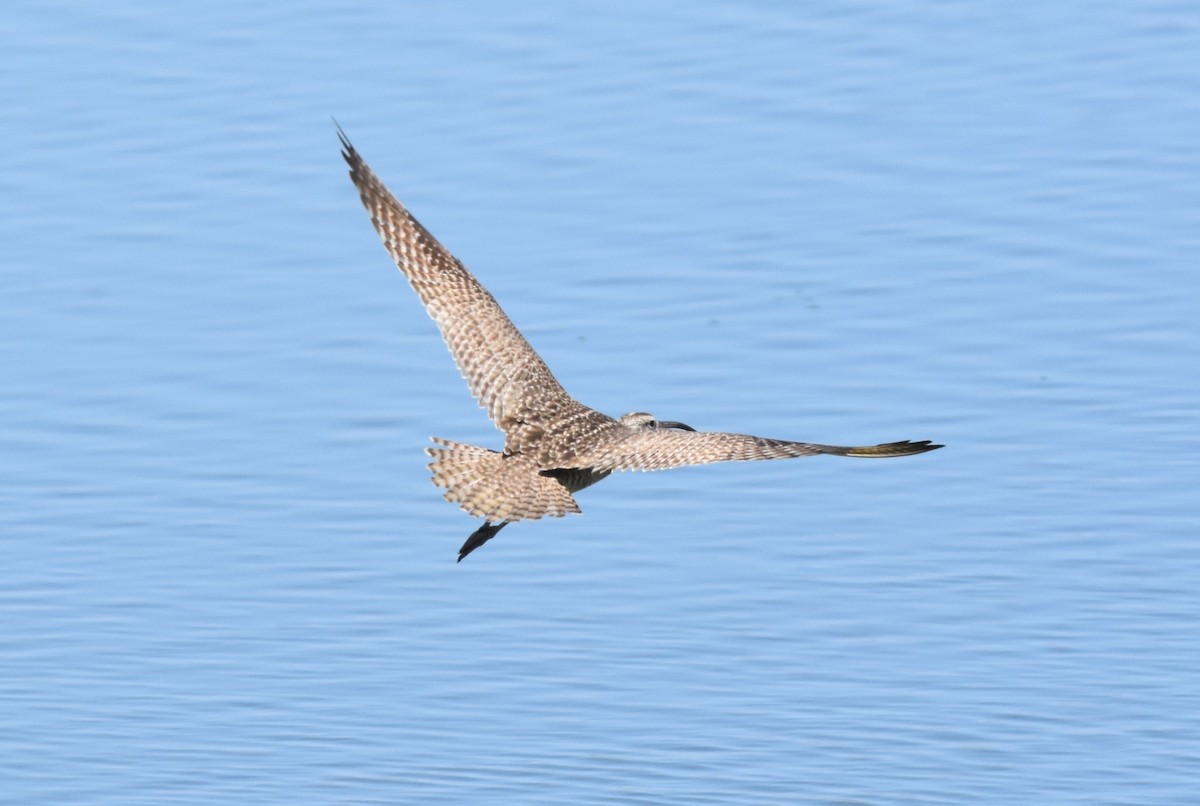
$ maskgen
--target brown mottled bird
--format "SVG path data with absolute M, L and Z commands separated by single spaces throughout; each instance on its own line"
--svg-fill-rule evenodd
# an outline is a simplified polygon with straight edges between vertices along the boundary
M 457 365 L 480 404 L 506 439 L 502 452 L 433 437 L 435 447 L 427 448 L 434 484 L 445 489 L 445 498 L 486 522 L 469 537 L 459 551 L 458 561 L 493 537 L 509 522 L 581 512 L 572 494 L 622 470 L 655 470 L 725 461 L 780 459 L 821 454 L 871 458 L 910 456 L 943 447 L 926 441 L 903 441 L 863 447 L 844 447 L 717 432 L 701 432 L 681 423 L 657 419 L 648 413 L 634 412 L 615 419 L 579 403 L 568 394 L 490 294 L 463 265 L 420 224 L 373 173 L 339 127 L 338 132 L 352 180 L 386 248 L 435 321 Z

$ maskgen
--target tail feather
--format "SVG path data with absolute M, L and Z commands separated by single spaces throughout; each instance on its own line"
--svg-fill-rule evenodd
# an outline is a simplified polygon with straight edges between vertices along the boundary
M 428 466 L 432 473 L 434 484 L 446 490 L 444 497 L 472 515 L 492 522 L 534 519 L 549 515 L 559 517 L 569 513 L 579 513 L 580 509 L 565 486 L 553 477 L 540 474 L 536 466 L 524 457 L 506 455 L 480 447 L 434 438 L 435 446 L 425 450 L 434 459 Z

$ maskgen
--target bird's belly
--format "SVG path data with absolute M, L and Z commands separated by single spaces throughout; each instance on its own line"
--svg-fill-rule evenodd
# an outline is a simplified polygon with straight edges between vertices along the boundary
M 588 487 L 602 480 L 610 475 L 611 471 L 597 471 L 590 468 L 559 468 L 551 470 L 542 471 L 542 475 L 549 476 L 559 481 L 569 492 L 573 493 Z

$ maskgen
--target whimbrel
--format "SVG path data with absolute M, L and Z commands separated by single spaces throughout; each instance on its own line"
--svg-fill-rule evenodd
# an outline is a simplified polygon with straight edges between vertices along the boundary
M 502 452 L 437 438 L 428 450 L 434 485 L 445 489 L 444 497 L 485 522 L 460 547 L 459 562 L 511 522 L 581 512 L 573 494 L 621 470 L 655 470 L 725 461 L 781 459 L 822 454 L 874 458 L 916 455 L 942 447 L 927 441 L 902 441 L 863 447 L 832 446 L 731 433 L 701 432 L 683 424 L 636 411 L 615 419 L 579 403 L 568 394 L 490 294 L 455 256 L 443 247 L 391 193 L 367 165 L 339 127 L 338 133 L 351 177 L 386 248 L 435 321 L 457 365 L 479 403 L 506 438 Z

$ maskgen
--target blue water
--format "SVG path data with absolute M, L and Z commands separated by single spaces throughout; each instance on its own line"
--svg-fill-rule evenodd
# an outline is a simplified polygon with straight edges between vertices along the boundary
M 2 22 L 0 198 L 0 802 L 31 803 L 1193 803 L 1200 788 L 1200 262 L 1200 14 L 1190 4 L 736 3 L 75 3 L 9 3 Z M 454 553 L 476 524 L 439 497 L 420 453 L 430 435 L 500 447 L 412 292 L 388 261 L 343 170 L 331 115 L 402 200 L 482 278 L 576 398 L 613 415 L 640 409 L 702 428 L 838 443 L 934 438 L 945 450 L 886 463 L 819 458 L 618 476 L 580 494 L 584 516 L 512 526 L 459 566 Z

